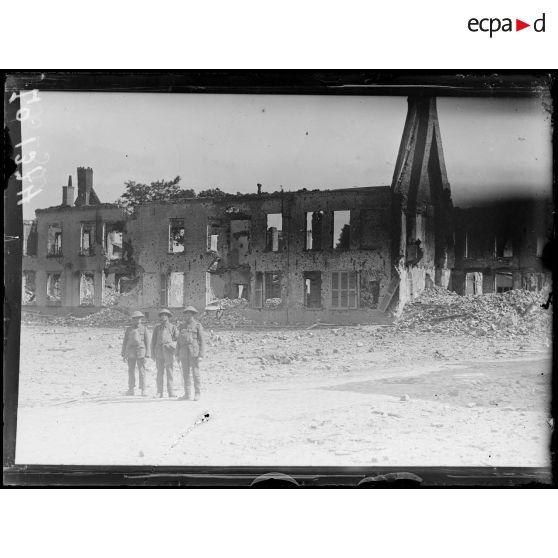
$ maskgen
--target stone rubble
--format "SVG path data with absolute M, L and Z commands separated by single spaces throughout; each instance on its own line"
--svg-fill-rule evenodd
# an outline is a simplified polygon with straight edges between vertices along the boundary
M 543 309 L 541 305 L 546 301 L 547 293 L 522 290 L 513 290 L 503 293 L 494 293 L 462 296 L 439 287 L 434 287 L 425 291 L 416 299 L 407 305 L 396 325 L 396 331 L 408 331 L 419 330 L 423 332 L 437 332 L 453 335 L 469 335 L 479 337 L 517 337 L 526 336 L 535 331 L 545 332 L 549 330 L 552 318 L 552 311 Z

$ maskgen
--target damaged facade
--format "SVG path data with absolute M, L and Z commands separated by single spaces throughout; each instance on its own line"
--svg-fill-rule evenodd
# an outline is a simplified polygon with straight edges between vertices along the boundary
M 525 286 L 525 274 L 542 273 L 540 263 L 541 229 L 526 223 L 526 242 L 500 228 L 485 230 L 487 219 L 470 210 L 454 210 L 445 166 L 435 98 L 410 98 L 405 126 L 391 186 L 290 192 L 262 193 L 260 184 L 255 194 L 149 203 L 138 207 L 130 217 L 114 204 L 101 204 L 93 189 L 93 170 L 78 168 L 78 195 L 75 202 L 71 180 L 63 189 L 62 206 L 37 211 L 37 219 L 25 224 L 24 305 L 94 308 L 119 302 L 153 313 L 162 306 L 177 309 L 190 304 L 202 309 L 222 299 L 241 299 L 246 313 L 255 321 L 285 323 L 372 323 L 387 320 L 387 309 L 397 312 L 409 300 L 433 283 L 463 293 L 489 292 L 489 268 L 493 291 L 506 288 L 499 276 L 503 268 L 513 287 Z M 548 280 L 548 275 L 531 283 L 538 289 Z
M 450 185 L 448 181 L 443 153 L 435 98 L 422 97 L 408 99 L 408 111 L 392 182 L 392 260 L 398 277 L 393 281 L 391 291 L 399 302 L 398 309 L 402 309 L 404 303 L 415 296 L 430 284 L 448 287 L 451 268 L 454 260 L 453 247 L 453 209 Z M 385 300 L 384 307 L 392 302 Z
M 142 271 L 138 306 L 148 310 L 163 306 L 178 308 L 190 303 L 202 308 L 222 298 L 245 299 L 250 312 L 263 321 L 288 321 L 297 322 L 338 319 L 340 312 L 362 317 L 363 321 L 383 318 L 377 309 L 380 293 L 387 288 L 391 278 L 389 217 L 391 196 L 389 186 L 338 190 L 234 196 L 217 199 L 193 199 L 170 203 L 159 202 L 141 206 L 127 224 L 127 238 L 134 249 L 134 262 Z M 314 243 L 309 247 L 308 215 L 319 213 L 321 218 L 314 220 Z M 341 211 L 346 219 L 342 234 L 336 232 L 334 215 Z M 183 225 L 179 248 L 175 244 L 174 225 L 177 221 Z
M 78 168 L 78 195 L 74 204 L 74 189 L 70 178 L 67 186 L 63 186 L 62 205 L 36 211 L 36 220 L 24 223 L 23 282 L 23 304 L 71 308 L 86 307 L 99 307 L 105 305 L 110 285 L 115 283 L 115 276 L 131 274 L 130 265 L 123 259 L 123 236 L 125 232 L 125 217 L 121 209 L 114 204 L 101 204 L 93 188 L 93 171 L 89 168 Z
M 539 200 L 516 200 L 472 208 L 455 210 L 455 263 L 451 278 L 451 289 L 460 294 L 475 294 L 501 292 L 513 289 L 523 289 L 533 291 L 541 290 L 550 286 L 551 274 L 542 264 L 541 258 L 545 245 L 550 241 L 552 233 L 552 208 L 550 202 Z

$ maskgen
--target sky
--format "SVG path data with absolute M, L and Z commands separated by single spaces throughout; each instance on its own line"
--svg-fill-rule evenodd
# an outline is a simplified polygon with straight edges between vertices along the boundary
M 43 190 L 24 205 L 24 218 L 33 218 L 35 209 L 61 204 L 62 189 L 70 174 L 77 187 L 77 166 L 91 166 L 94 171 L 94 188 L 102 202 L 113 202 L 124 192 L 124 182 L 131 180 L 143 183 L 180 176 L 182 187 L 197 190 L 216 187 L 228 192 L 256 193 L 258 183 L 263 184 L 263 191 L 338 188 L 387 185 L 391 183 L 407 110 L 406 97 L 315 96 L 53 92 L 41 92 L 39 102 L 29 105 L 32 110 L 30 118 L 22 123 L 22 139 L 36 139 L 24 147 L 24 156 L 33 150 L 44 171 Z M 446 166 L 455 206 L 470 206 L 492 197 L 550 195 L 552 177 L 551 120 L 540 99 L 438 98 L 438 113 Z M 24 173 L 36 166 L 35 162 L 24 167 Z

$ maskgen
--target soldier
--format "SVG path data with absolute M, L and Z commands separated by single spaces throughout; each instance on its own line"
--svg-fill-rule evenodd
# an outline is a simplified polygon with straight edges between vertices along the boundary
M 150 345 L 149 332 L 141 320 L 145 317 L 143 313 L 139 311 L 134 311 L 131 316 L 133 324 L 126 328 L 122 348 L 122 357 L 124 361 L 128 363 L 128 390 L 125 395 L 133 396 L 135 392 L 135 368 L 137 363 L 139 374 L 139 386 L 142 396 L 146 396 L 145 385 L 145 359 L 150 357 Z
M 163 397 L 164 376 L 166 370 L 168 397 L 174 397 L 173 390 L 173 374 L 174 356 L 178 334 L 177 328 L 170 322 L 171 312 L 167 309 L 163 309 L 159 311 L 160 323 L 156 326 L 153 332 L 151 343 L 151 354 L 156 363 L 157 371 L 157 396 Z
M 192 374 L 195 393 L 194 400 L 199 400 L 201 393 L 201 380 L 199 366 L 200 361 L 204 358 L 205 348 L 204 330 L 202 326 L 194 317 L 198 312 L 194 307 L 188 306 L 183 310 L 184 318 L 184 322 L 180 325 L 177 343 L 177 356 L 181 363 L 184 382 L 185 395 L 179 399 L 183 400 L 187 400 L 191 399 L 192 391 Z

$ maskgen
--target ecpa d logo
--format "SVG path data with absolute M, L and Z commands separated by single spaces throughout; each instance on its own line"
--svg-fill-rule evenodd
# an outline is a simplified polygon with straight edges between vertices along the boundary
M 541 17 L 535 20 L 532 25 L 516 18 L 515 21 L 515 28 L 513 27 L 513 18 L 480 18 L 482 19 L 472 18 L 468 20 L 468 29 L 472 32 L 488 32 L 491 39 L 493 34 L 499 32 L 507 32 L 520 31 L 529 27 L 532 27 L 535 32 L 545 32 L 545 13 L 543 13 Z

